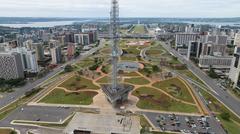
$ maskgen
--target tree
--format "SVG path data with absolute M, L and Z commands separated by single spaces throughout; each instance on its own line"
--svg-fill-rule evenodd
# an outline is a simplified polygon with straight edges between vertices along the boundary
M 219 78 L 219 77 L 212 67 L 210 67 L 210 69 L 208 73 L 209 77 L 214 78 L 214 79 Z
M 73 71 L 73 67 L 70 65 L 66 65 L 64 69 L 65 72 L 72 72 Z
M 229 113 L 225 112 L 224 112 L 220 114 L 220 117 L 225 120 L 228 121 L 229 121 L 231 116 L 230 115 Z
M 152 66 L 153 73 L 154 72 L 159 72 L 160 70 L 160 68 L 156 65 Z

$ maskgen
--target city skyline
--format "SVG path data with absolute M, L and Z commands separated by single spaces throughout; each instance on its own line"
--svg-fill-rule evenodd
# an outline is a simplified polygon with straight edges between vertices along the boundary
M 200 18 L 217 17 L 221 18 L 228 17 L 239 17 L 239 12 L 240 2 L 237 0 L 229 0 L 225 1 L 211 0 L 203 0 L 199 1 L 195 0 L 152 0 L 148 1 L 140 0 L 136 1 L 136 0 L 129 1 L 125 0 L 120 0 L 120 8 L 121 12 L 120 17 L 176 17 L 186 17 L 195 18 L 202 17 Z M 94 0 L 89 1 L 77 0 L 64 1 L 62 0 L 52 0 L 48 1 L 44 0 L 36 0 L 32 1 L 28 0 L 19 1 L 15 0 L 6 1 L 0 0 L 1 3 L 0 8 L 0 16 L 5 17 L 70 17 L 68 18 L 75 17 L 81 18 L 84 17 L 108 17 L 109 9 L 110 0 L 104 0 L 100 1 Z

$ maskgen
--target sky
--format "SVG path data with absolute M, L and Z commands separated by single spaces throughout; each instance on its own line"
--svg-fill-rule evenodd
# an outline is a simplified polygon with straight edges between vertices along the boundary
M 240 0 L 119 0 L 120 8 L 120 16 L 123 17 L 193 17 L 195 18 L 200 17 L 204 18 L 209 17 L 240 17 Z M 68 18 L 75 17 L 83 18 L 86 17 L 109 17 L 110 4 L 111 0 L 0 0 L 0 16 L 3 17 L 70 17 Z

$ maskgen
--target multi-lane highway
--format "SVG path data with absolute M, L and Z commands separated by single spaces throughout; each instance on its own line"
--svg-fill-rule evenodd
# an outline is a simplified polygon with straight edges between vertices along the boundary
M 229 93 L 225 91 L 220 87 L 218 86 L 218 82 L 215 80 L 211 78 L 200 69 L 194 64 L 192 62 L 185 59 L 184 56 L 180 55 L 177 51 L 171 48 L 170 46 L 163 42 L 161 42 L 162 46 L 168 51 L 178 58 L 183 64 L 186 64 L 188 69 L 192 72 L 199 78 L 209 87 L 210 91 L 211 94 L 222 103 L 231 111 L 236 114 L 239 118 L 240 116 L 240 101 L 235 98 L 229 94 Z
M 82 60 L 89 56 L 104 46 L 104 40 L 101 40 L 100 43 L 101 44 L 97 47 L 93 48 L 90 50 L 82 54 L 77 58 L 73 60 L 69 61 L 63 65 L 58 67 L 53 70 L 48 74 L 42 78 L 35 81 L 31 83 L 29 82 L 24 86 L 20 88 L 15 89 L 15 92 L 10 93 L 6 94 L 5 93 L 1 99 L 0 97 L 0 109 L 4 107 L 13 102 L 21 97 L 25 94 L 25 92 L 29 91 L 36 87 L 37 87 L 46 81 L 50 78 L 54 77 L 55 76 L 60 73 L 63 69 L 62 66 L 64 66 L 68 64 L 72 64 L 78 60 Z

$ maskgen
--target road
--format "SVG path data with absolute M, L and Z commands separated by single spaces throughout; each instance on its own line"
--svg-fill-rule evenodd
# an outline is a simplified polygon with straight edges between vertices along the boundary
M 240 117 L 240 101 L 235 98 L 232 96 L 227 92 L 223 90 L 222 89 L 222 88 L 218 86 L 218 82 L 215 80 L 211 78 L 200 69 L 194 64 L 192 62 L 185 59 L 184 56 L 180 55 L 177 51 L 173 49 L 165 43 L 163 42 L 161 42 L 162 46 L 168 51 L 179 59 L 182 63 L 187 65 L 187 68 L 193 73 L 207 85 L 210 89 L 210 93 L 217 99 L 222 103 L 231 111 L 237 116 Z
M 44 82 L 60 73 L 64 69 L 60 66 L 53 70 L 45 76 L 31 83 L 29 82 L 24 86 L 20 88 L 16 88 L 14 92 L 10 93 L 4 94 L 2 98 L 0 98 L 0 109 L 15 101 L 21 97 L 24 96 L 25 92 L 29 91 L 36 87 L 37 87 L 43 83 Z M 68 64 L 72 64 L 78 60 L 82 60 L 89 56 L 104 46 L 105 39 L 101 40 L 101 41 L 99 46 L 88 51 L 80 55 L 79 57 L 64 64 L 61 66 L 64 66 Z

